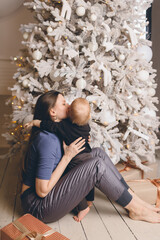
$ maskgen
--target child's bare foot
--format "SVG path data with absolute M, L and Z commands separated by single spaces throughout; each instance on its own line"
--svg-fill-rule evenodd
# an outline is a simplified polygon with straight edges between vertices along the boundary
M 158 208 L 144 201 L 140 198 L 130 189 L 128 189 L 128 192 L 136 199 L 142 204 L 143 204 L 143 206 L 155 212 L 160 212 L 160 208 Z
M 88 207 L 94 206 L 93 205 L 92 201 L 87 201 Z
M 78 215 L 73 217 L 75 221 L 80 222 L 88 213 L 90 209 L 88 206 L 87 208 L 79 212 Z

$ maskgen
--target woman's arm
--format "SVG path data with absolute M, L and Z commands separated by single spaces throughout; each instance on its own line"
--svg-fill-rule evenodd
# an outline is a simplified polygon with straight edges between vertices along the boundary
M 73 157 L 77 155 L 77 154 L 85 149 L 81 147 L 84 145 L 85 141 L 85 140 L 80 137 L 80 138 L 77 139 L 72 143 L 68 146 L 64 143 L 63 142 L 64 151 L 64 155 L 54 171 L 53 172 L 51 176 L 50 180 L 45 180 L 36 178 L 36 184 L 35 182 L 36 192 L 39 197 L 44 198 L 52 189 L 58 181 L 62 175 L 65 169 Z

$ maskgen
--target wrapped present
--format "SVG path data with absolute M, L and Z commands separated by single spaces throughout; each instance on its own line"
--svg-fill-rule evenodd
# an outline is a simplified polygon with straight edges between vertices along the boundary
M 70 240 L 61 234 L 55 231 L 51 228 L 36 218 L 29 214 L 26 214 L 24 215 L 15 221 L 9 224 L 1 229 L 1 240 L 47 240 Z
M 160 205 L 160 179 L 144 179 L 140 180 L 135 180 L 127 181 L 127 183 L 132 190 L 132 191 L 136 193 L 136 195 L 140 197 L 143 200 L 151 204 L 156 204 L 156 207 L 159 207 Z
M 157 162 L 153 163 L 148 163 L 147 161 L 143 163 L 143 164 L 151 169 L 152 170 L 148 170 L 150 171 L 145 172 L 139 168 L 133 163 L 129 161 L 125 162 L 121 162 L 117 164 L 116 163 L 116 167 L 126 181 L 131 180 L 143 179 L 150 178 L 157 178 L 158 167 L 158 163 Z

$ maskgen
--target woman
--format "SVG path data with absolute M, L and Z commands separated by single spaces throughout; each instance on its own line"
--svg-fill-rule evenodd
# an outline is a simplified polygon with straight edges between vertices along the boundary
M 61 144 L 57 136 L 51 133 L 34 128 L 32 131 L 29 150 L 25 160 L 25 168 L 23 174 L 23 180 L 21 200 L 24 211 L 30 213 L 44 222 L 51 222 L 56 221 L 76 207 L 82 199 L 83 200 L 93 187 L 96 187 L 112 200 L 115 201 L 129 211 L 129 215 L 132 219 L 148 221 L 149 222 L 160 222 L 160 216 L 157 212 L 160 210 L 146 203 L 137 197 L 130 189 L 105 152 L 99 148 L 93 149 L 87 159 L 83 159 L 83 154 L 80 155 L 80 163 L 64 174 L 64 172 L 71 159 L 83 150 L 84 140 L 79 138 L 67 147 L 64 143 L 64 154 L 62 158 Z M 53 91 L 49 91 L 39 97 L 35 107 L 34 119 L 45 120 L 60 121 L 67 117 L 68 105 L 61 93 Z M 88 207 L 80 212 L 75 220 L 79 221 L 82 220 L 89 210 Z

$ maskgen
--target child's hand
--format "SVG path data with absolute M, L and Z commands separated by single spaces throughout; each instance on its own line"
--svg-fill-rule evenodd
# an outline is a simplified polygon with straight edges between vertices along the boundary
M 91 136 L 89 134 L 88 139 L 88 143 L 91 143 Z
M 35 120 L 37 119 L 33 120 L 30 122 L 25 124 L 24 127 L 25 128 L 27 129 L 32 127 L 35 126 L 40 128 L 40 126 L 41 120 Z
M 24 127 L 25 129 L 29 129 L 33 127 L 34 125 L 34 120 L 32 120 L 32 121 L 25 124 Z

